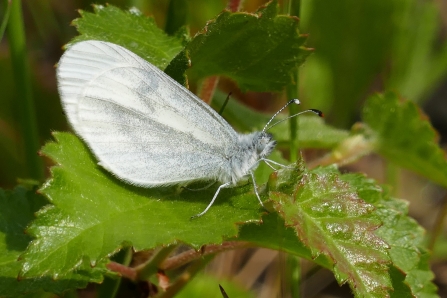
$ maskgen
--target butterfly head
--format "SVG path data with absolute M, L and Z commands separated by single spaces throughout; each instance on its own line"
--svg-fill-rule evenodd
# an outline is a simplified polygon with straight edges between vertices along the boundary
M 273 136 L 269 133 L 263 132 L 259 132 L 254 139 L 254 146 L 259 157 L 263 158 L 271 154 L 271 153 L 275 147 L 277 142 L 273 139 Z

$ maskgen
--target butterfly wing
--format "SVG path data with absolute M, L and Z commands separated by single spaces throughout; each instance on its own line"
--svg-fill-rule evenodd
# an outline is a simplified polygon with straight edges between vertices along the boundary
M 233 147 L 238 135 L 227 122 L 206 104 L 159 69 L 123 47 L 110 43 L 98 41 L 84 41 L 71 46 L 63 55 L 57 68 L 58 86 L 63 106 L 70 123 L 76 132 L 87 144 L 98 159 L 101 165 L 119 178 L 132 184 L 149 187 L 198 180 L 219 179 L 226 167 L 228 152 Z

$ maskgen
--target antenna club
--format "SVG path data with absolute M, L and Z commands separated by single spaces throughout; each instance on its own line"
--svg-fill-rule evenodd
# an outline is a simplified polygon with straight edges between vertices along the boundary
M 324 118 L 324 113 L 321 111 L 317 109 L 308 109 L 318 115 L 320 117 Z
M 300 105 L 300 100 L 298 99 L 292 99 L 291 101 L 296 104 L 299 105 Z

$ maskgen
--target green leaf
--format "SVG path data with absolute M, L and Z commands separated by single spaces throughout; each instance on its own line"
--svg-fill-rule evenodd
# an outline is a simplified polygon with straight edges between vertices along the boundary
M 413 267 L 406 277 L 405 282 L 407 284 L 411 287 L 414 297 L 418 297 L 433 298 L 439 297 L 437 293 L 437 287 L 433 283 L 434 275 L 430 268 L 430 263 L 429 254 L 425 251 L 421 250 L 418 262 L 415 267 Z
M 269 183 L 270 195 L 275 210 L 280 213 L 285 220 L 286 225 L 294 228 L 302 243 L 310 249 L 312 257 L 317 257 L 323 254 L 333 263 L 333 271 L 337 280 L 341 284 L 348 282 L 357 296 L 384 297 L 391 288 L 391 282 L 388 271 L 389 258 L 387 254 L 388 245 L 373 232 L 381 225 L 380 217 L 374 212 L 374 206 L 363 201 L 359 196 L 358 192 L 363 185 L 353 185 L 343 180 L 343 176 L 338 173 L 332 166 L 308 171 L 301 171 L 297 169 L 289 169 L 278 172 L 277 178 Z M 295 179 L 297 184 L 291 183 Z
M 237 223 L 260 220 L 260 206 L 253 192 L 252 183 L 247 183 L 242 186 L 222 190 L 216 202 L 204 216 L 193 220 L 189 218 L 205 209 L 215 192 L 217 185 L 200 192 L 184 190 L 180 193 L 180 188 L 162 188 L 148 189 L 136 187 L 121 182 L 97 165 L 96 161 L 78 138 L 68 133 L 54 133 L 58 143 L 49 143 L 42 149 L 42 153 L 54 160 L 59 165 L 51 169 L 53 178 L 47 182 L 41 191 L 54 205 L 40 211 L 37 218 L 28 230 L 35 237 L 25 254 L 22 276 L 38 276 L 44 274 L 55 276 L 64 276 L 82 264 L 94 266 L 99 261 L 109 256 L 118 250 L 125 244 L 133 245 L 137 251 L 180 242 L 191 245 L 196 248 L 208 243 L 221 243 L 224 237 L 234 237 L 238 231 Z
M 372 179 L 368 179 L 362 175 L 358 174 L 347 174 L 342 176 L 342 179 L 357 189 L 360 197 L 370 204 L 373 204 L 376 208 L 375 212 L 382 221 L 382 225 L 376 232 L 390 247 L 388 252 L 395 269 L 391 270 L 402 272 L 405 276 L 401 282 L 405 285 L 397 284 L 393 279 L 393 287 L 401 289 L 409 287 L 414 297 L 429 297 L 436 297 L 436 286 L 432 283 L 433 275 L 429 268 L 429 261 L 424 242 L 425 231 L 416 221 L 408 216 L 408 203 L 402 200 L 391 198 L 387 190 L 379 187 Z
M 16 297 L 25 293 L 40 292 L 44 290 L 49 292 L 60 293 L 68 289 L 78 288 L 82 288 L 86 286 L 88 282 L 93 281 L 100 282 L 102 279 L 98 272 L 94 271 L 89 268 L 80 270 L 71 274 L 64 279 L 55 280 L 50 276 L 42 276 L 37 278 L 20 280 L 18 274 L 24 263 L 19 257 L 25 250 L 32 238 L 24 231 L 34 217 L 34 213 L 47 203 L 44 198 L 33 191 L 29 191 L 22 187 L 18 187 L 13 191 L 5 191 L 0 189 L 0 261 L 2 265 L 0 268 L 0 297 Z
M 182 85 L 188 88 L 188 82 L 185 70 L 190 66 L 190 60 L 188 56 L 186 51 L 181 51 L 169 64 L 165 69 L 165 73 Z
M 325 124 L 324 119 L 314 115 L 299 115 L 298 120 L 299 127 L 298 136 L 299 148 L 332 148 L 334 147 L 349 136 L 349 132 L 344 130 L 338 129 Z M 253 129 L 262 130 L 272 116 L 255 111 L 233 99 L 230 99 L 222 115 L 226 120 L 241 131 L 253 131 Z M 287 122 L 283 122 L 269 130 L 273 135 L 279 146 L 287 146 L 290 138 L 290 128 Z M 223 104 L 227 95 L 217 91 L 212 102 L 212 106 L 218 111 Z M 275 118 L 278 121 L 284 119 L 286 115 L 279 115 Z
M 215 19 L 208 22 L 204 29 L 199 32 L 187 46 L 191 59 L 192 67 L 188 70 L 188 75 L 195 79 L 201 79 L 209 76 L 218 75 L 226 76 L 236 81 L 242 90 L 263 91 L 280 91 L 286 85 L 290 83 L 290 76 L 311 52 L 303 46 L 306 38 L 298 33 L 298 18 L 276 14 L 278 10 L 277 1 L 272 1 L 253 14 L 244 12 L 233 13 L 225 11 L 218 15 Z
M 274 213 L 263 216 L 261 224 L 255 223 L 242 226 L 238 240 L 248 241 L 263 247 L 282 250 L 305 258 L 333 271 L 340 283 L 349 282 L 356 295 L 362 296 L 368 293 L 372 296 L 382 297 L 391 288 L 388 269 L 392 278 L 393 297 L 421 296 L 436 297 L 436 288 L 432 282 L 433 274 L 430 270 L 426 249 L 423 242 L 424 230 L 416 221 L 409 217 L 407 205 L 404 201 L 391 198 L 387 190 L 382 188 L 374 181 L 359 174 L 347 174 L 341 175 L 331 167 L 307 171 L 301 163 L 297 168 L 281 170 L 271 176 L 268 186 L 274 209 L 278 211 L 283 218 Z M 388 268 L 389 258 L 393 264 Z
M 405 275 L 400 271 L 396 268 L 392 266 L 391 268 L 390 266 L 390 276 L 392 280 L 393 287 L 393 291 L 390 293 L 390 297 L 394 298 L 409 297 L 414 297 L 411 292 L 411 291 L 408 286 L 404 283 Z
M 387 93 L 383 95 L 376 95 L 369 98 L 366 103 L 363 112 L 363 119 L 370 129 L 369 133 L 371 138 L 375 145 L 377 151 L 390 161 L 415 172 L 447 188 L 447 163 L 444 152 L 438 145 L 438 138 L 437 134 L 427 119 L 414 103 L 410 102 L 399 102 L 398 96 L 393 93 Z
M 154 65 L 161 69 L 165 69 L 171 61 L 183 48 L 182 41 L 179 37 L 169 36 L 162 30 L 157 27 L 153 18 L 146 17 L 134 8 L 129 11 L 124 11 L 111 5 L 105 7 L 101 5 L 94 5 L 94 13 L 80 11 L 81 17 L 73 21 L 80 35 L 73 39 L 71 43 L 92 39 L 110 42 L 123 46 Z

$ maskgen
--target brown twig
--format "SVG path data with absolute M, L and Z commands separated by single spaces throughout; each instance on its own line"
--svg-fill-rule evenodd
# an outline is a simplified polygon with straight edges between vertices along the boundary
M 160 270 L 160 266 L 166 259 L 176 247 L 176 245 L 167 245 L 169 246 L 160 247 L 154 251 L 153 255 L 147 261 L 142 264 L 138 265 L 135 269 L 138 274 L 138 280 L 147 280 L 151 276 L 155 274 Z
M 174 283 L 169 286 L 165 291 L 160 293 L 156 298 L 169 298 L 173 297 L 205 266 L 211 259 L 210 257 L 204 257 L 206 258 L 194 260 L 186 269 L 183 273 L 178 276 Z
M 251 244 L 247 242 L 233 241 L 228 241 L 230 242 L 225 242 L 220 245 L 209 245 L 205 246 L 199 251 L 193 249 L 189 250 L 167 259 L 161 264 L 160 269 L 165 270 L 171 270 L 182 266 L 186 264 L 202 257 L 224 251 L 236 249 L 241 248 L 246 248 L 251 246 Z
M 211 100 L 213 96 L 219 80 L 219 76 L 213 76 L 207 78 L 202 81 L 199 92 L 198 96 L 205 102 L 209 104 L 210 104 Z
M 134 268 L 118 263 L 112 261 L 106 265 L 107 269 L 109 269 L 109 270 L 117 273 L 121 276 L 129 279 L 136 282 L 138 274 L 136 270 Z
M 209 245 L 202 247 L 202 249 L 198 251 L 194 249 L 189 250 L 179 254 L 171 257 L 167 259 L 160 264 L 159 269 L 165 271 L 174 269 L 182 266 L 200 258 L 214 254 L 220 252 L 242 248 L 247 248 L 252 246 L 252 244 L 248 242 L 236 241 L 228 241 L 230 242 L 225 242 L 219 245 Z M 135 268 L 129 267 L 115 262 L 111 262 L 106 265 L 108 269 L 119 274 L 123 277 L 127 278 L 133 281 L 139 280 L 138 270 Z

